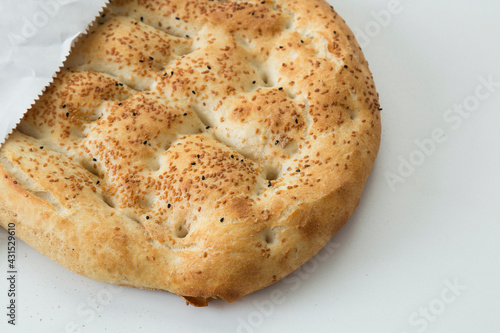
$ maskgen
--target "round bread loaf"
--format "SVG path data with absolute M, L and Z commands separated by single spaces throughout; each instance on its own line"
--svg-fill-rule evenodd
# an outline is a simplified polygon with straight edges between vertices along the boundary
M 208 1 L 204 0 L 113 0 L 88 33 L 75 45 L 64 67 L 0 150 L 0 221 L 3 227 L 15 222 L 18 236 L 43 254 L 72 271 L 100 281 L 141 288 L 167 290 L 200 307 L 217 298 L 231 302 L 282 279 L 314 256 L 346 222 L 357 206 L 379 148 L 380 126 L 378 97 L 368 65 L 350 29 L 325 0 Z

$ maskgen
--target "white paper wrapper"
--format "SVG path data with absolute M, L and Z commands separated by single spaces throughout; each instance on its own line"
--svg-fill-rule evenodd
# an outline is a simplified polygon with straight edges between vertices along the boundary
M 0 0 L 0 146 L 7 136 L 16 126 L 24 114 L 52 80 L 66 58 L 75 39 L 85 31 L 106 4 L 108 0 Z

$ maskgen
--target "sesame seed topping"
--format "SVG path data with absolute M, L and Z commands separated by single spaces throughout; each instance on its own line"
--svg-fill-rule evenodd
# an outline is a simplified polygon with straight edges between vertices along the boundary
M 120 216 L 130 216 L 126 223 L 134 221 L 146 228 L 146 239 L 168 251 L 187 245 L 173 236 L 189 232 L 190 243 L 195 237 L 194 228 L 209 223 L 211 214 L 228 215 L 232 224 L 219 224 L 218 228 L 225 228 L 246 217 L 255 222 L 249 230 L 260 232 L 271 226 L 279 212 L 258 213 L 262 209 L 274 207 L 274 200 L 302 202 L 305 196 L 331 190 L 339 174 L 330 171 L 349 167 L 340 161 L 338 152 L 350 160 L 376 149 L 368 143 L 376 136 L 379 104 L 369 71 L 360 60 L 359 51 L 346 46 L 352 35 L 333 35 L 344 23 L 320 6 L 300 15 L 290 13 L 307 5 L 284 5 L 279 1 L 200 1 L 203 10 L 196 10 L 190 0 L 163 13 L 162 9 L 180 1 L 134 1 L 139 10 L 113 12 L 129 1 L 118 1 L 109 9 L 111 13 L 91 35 L 103 51 L 86 53 L 85 65 L 76 69 L 62 70 L 47 93 L 49 98 L 39 100 L 26 118 L 29 126 L 40 127 L 40 138 L 28 138 L 33 160 L 12 161 L 29 177 L 42 166 L 49 178 L 35 181 L 43 186 L 58 181 L 67 186 L 54 196 L 66 208 L 63 198 L 72 201 L 92 195 L 108 205 L 106 209 Z M 321 22 L 317 29 L 328 48 L 328 57 L 321 56 L 320 43 L 303 31 L 293 31 L 314 17 Z M 340 75 L 337 70 L 349 67 L 336 65 L 339 61 L 353 66 Z M 55 139 L 43 152 L 48 136 Z M 360 116 L 344 124 L 353 113 Z M 25 142 L 23 153 L 23 158 L 30 148 Z M 285 238 L 276 229 L 276 240 Z M 232 36 L 220 38 L 219 30 Z

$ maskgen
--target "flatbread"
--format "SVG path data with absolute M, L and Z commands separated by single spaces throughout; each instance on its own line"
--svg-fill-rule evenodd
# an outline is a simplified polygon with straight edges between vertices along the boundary
M 314 256 L 346 222 L 358 204 L 379 148 L 380 136 L 379 102 L 372 77 L 357 41 L 345 23 L 325 0 L 292 1 L 118 0 L 111 3 L 86 36 L 75 45 L 63 69 L 0 149 L 0 222 L 3 227 L 15 222 L 18 236 L 40 252 L 74 272 L 96 280 L 133 287 L 165 290 L 184 297 L 189 302 L 200 307 L 217 298 L 231 302 L 282 279 Z

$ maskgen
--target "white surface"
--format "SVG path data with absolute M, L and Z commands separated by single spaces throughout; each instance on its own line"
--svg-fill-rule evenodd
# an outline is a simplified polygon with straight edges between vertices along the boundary
M 64 332 L 74 321 L 79 332 L 283 332 L 455 332 L 500 332 L 500 203 L 498 167 L 500 163 L 499 122 L 500 86 L 480 103 L 476 110 L 457 127 L 455 121 L 449 123 L 442 117 L 456 104 L 471 101 L 482 76 L 500 82 L 500 20 L 500 3 L 496 1 L 433 0 L 401 0 L 402 10 L 364 47 L 381 96 L 383 124 L 383 139 L 380 154 L 358 209 L 346 226 L 334 238 L 322 256 L 286 280 L 248 296 L 233 304 L 217 301 L 202 309 L 184 306 L 182 299 L 167 293 L 119 288 L 96 282 L 70 273 L 23 244 L 19 244 L 18 327 L 7 327 L 5 316 L 0 312 L 0 332 Z M 417 157 L 418 146 L 413 141 L 430 138 L 434 129 L 443 129 L 446 137 L 412 174 L 392 190 L 385 178 L 388 171 L 397 174 L 400 158 Z M 388 0 L 334 0 L 333 4 L 352 28 L 374 27 L 372 12 L 388 8 Z M 1 271 L 6 271 L 6 232 L 1 230 L 0 261 Z M 0 278 L 0 301 L 4 310 L 6 281 Z M 449 284 L 465 285 L 465 290 L 449 291 Z M 425 319 L 418 313 L 430 307 L 430 317 Z M 271 302 L 278 293 L 282 293 L 279 304 Z

